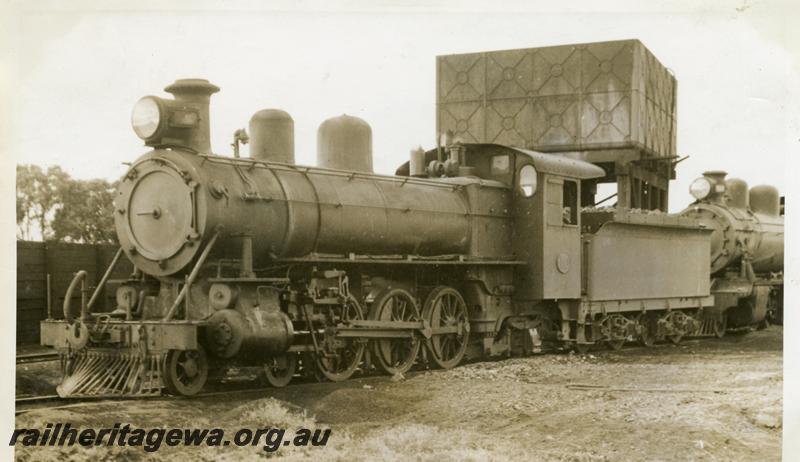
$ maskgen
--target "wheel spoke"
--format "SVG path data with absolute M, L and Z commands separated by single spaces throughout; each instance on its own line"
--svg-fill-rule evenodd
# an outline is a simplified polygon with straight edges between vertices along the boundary
M 456 366 L 464 357 L 468 343 L 469 327 L 468 314 L 464 300 L 454 288 L 441 286 L 434 289 L 429 295 L 423 310 L 423 316 L 432 328 L 451 327 L 457 327 L 457 332 L 442 334 L 436 334 L 427 342 L 433 361 L 439 366 L 446 369 Z
M 376 361 L 376 365 L 389 374 L 404 373 L 413 366 L 422 342 L 415 338 L 390 338 L 371 341 L 371 345 Z M 373 302 L 373 306 L 370 315 L 370 319 L 399 322 L 422 319 L 418 316 L 419 310 L 413 296 L 404 289 L 395 288 L 393 289 L 385 289 L 377 295 Z

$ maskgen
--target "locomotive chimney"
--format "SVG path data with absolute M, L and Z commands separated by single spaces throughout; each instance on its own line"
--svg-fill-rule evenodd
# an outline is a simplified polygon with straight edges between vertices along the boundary
M 219 91 L 219 87 L 215 86 L 205 79 L 180 79 L 163 89 L 167 92 L 172 94 L 175 98 L 176 114 L 189 113 L 196 113 L 196 120 L 189 120 L 195 117 L 188 116 L 186 121 L 176 120 L 169 120 L 170 128 L 175 128 L 180 135 L 180 144 L 200 153 L 211 153 L 209 111 L 210 96 Z
M 708 179 L 711 185 L 711 189 L 709 194 L 706 199 L 710 202 L 715 202 L 722 203 L 724 195 L 726 191 L 726 187 L 725 178 L 728 172 L 722 171 L 707 171 L 702 174 L 707 179 Z

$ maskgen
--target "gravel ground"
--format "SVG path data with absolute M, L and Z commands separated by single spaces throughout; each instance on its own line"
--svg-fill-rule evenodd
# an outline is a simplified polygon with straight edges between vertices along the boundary
M 247 460 L 276 457 L 285 460 L 437 460 L 648 461 L 780 461 L 782 398 L 782 327 L 775 327 L 743 335 L 730 335 L 721 340 L 689 340 L 678 346 L 660 344 L 650 349 L 630 347 L 618 352 L 598 351 L 586 355 L 558 354 L 470 364 L 448 371 L 425 371 L 410 374 L 407 378 L 367 377 L 340 383 L 303 383 L 283 389 L 208 398 L 85 403 L 60 409 L 30 411 L 17 416 L 17 428 L 43 428 L 47 422 L 69 422 L 74 426 L 110 426 L 117 422 L 145 428 L 166 427 L 221 427 L 232 433 L 241 427 L 332 428 L 326 448 L 283 447 L 273 454 L 263 451 L 262 446 L 207 448 L 165 447 L 151 454 L 139 448 L 18 448 L 17 460 Z M 18 394 L 46 393 L 54 379 L 52 363 L 20 366 L 17 371 Z

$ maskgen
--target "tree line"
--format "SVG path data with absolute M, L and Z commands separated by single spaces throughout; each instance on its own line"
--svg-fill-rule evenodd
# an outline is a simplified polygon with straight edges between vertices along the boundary
M 103 179 L 85 180 L 73 179 L 58 166 L 52 166 L 45 169 L 35 165 L 16 165 L 16 209 L 17 239 L 85 243 L 117 243 L 113 220 L 113 203 L 114 193 L 118 182 L 111 183 Z

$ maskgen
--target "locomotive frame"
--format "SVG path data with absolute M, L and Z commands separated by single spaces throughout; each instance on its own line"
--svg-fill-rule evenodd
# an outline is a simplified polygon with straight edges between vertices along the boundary
M 403 373 L 414 364 L 424 343 L 427 360 L 441 367 L 455 367 L 463 358 L 540 352 L 544 343 L 570 344 L 579 349 L 603 341 L 618 349 L 631 336 L 678 341 L 686 332 L 697 330 L 694 314 L 713 303 L 706 285 L 687 295 L 597 301 L 581 295 L 581 213 L 565 219 L 562 204 L 580 198 L 581 183 L 603 174 L 591 164 L 501 146 L 459 144 L 454 147 L 481 176 L 480 163 L 488 156 L 509 156 L 511 185 L 481 178 L 430 180 L 390 177 L 185 153 L 180 154 L 200 163 L 235 164 L 234 170 L 272 169 L 335 176 L 345 181 L 385 181 L 399 189 L 414 184 L 446 188 L 469 200 L 470 219 L 485 223 L 481 234 L 471 240 L 471 254 L 421 256 L 405 255 L 308 254 L 302 257 L 270 258 L 270 267 L 254 270 L 253 237 L 245 233 L 227 234 L 217 227 L 184 278 L 161 277 L 159 284 L 140 270 L 119 289 L 120 308 L 112 315 L 89 315 L 90 303 L 82 306 L 80 319 L 73 321 L 66 297 L 65 321 L 43 321 L 43 338 L 64 352 L 68 379 L 59 391 L 65 395 L 152 394 L 160 376 L 168 392 L 193 395 L 202 387 L 210 367 L 207 353 L 220 360 L 235 358 L 246 363 L 267 362 L 267 379 L 278 386 L 292 377 L 300 354 L 304 368 L 334 381 L 348 378 L 359 366 L 369 343 L 370 357 L 386 373 Z M 617 225 L 676 229 L 701 236 L 708 235 L 690 219 L 617 213 L 609 218 Z M 496 257 L 488 260 L 480 239 L 491 240 L 491 248 L 501 252 L 512 248 L 497 247 L 496 233 L 517 237 L 506 242 L 533 249 L 520 260 Z M 528 165 L 537 171 L 537 183 L 551 186 L 512 210 L 514 197 L 523 195 L 518 175 Z M 231 259 L 229 249 L 216 259 L 209 259 L 222 235 L 239 247 L 239 259 Z M 83 355 L 82 350 L 95 345 L 116 346 L 115 363 L 96 359 L 103 351 Z M 247 190 L 254 181 L 243 181 L 228 192 L 247 204 Z M 707 241 L 699 237 L 692 252 L 708 255 Z M 318 202 L 318 208 L 341 209 L 354 204 Z M 143 364 L 152 364 L 147 380 L 136 379 Z M 565 182 L 573 182 L 573 197 L 562 197 Z M 506 207 L 500 214 L 479 213 L 499 204 Z M 607 227 L 608 216 L 584 229 Z M 147 156 L 175 157 L 177 152 L 155 152 Z M 642 318 L 642 313 L 663 312 L 659 318 Z M 159 285 L 158 294 L 144 295 L 155 286 Z M 165 169 L 173 163 L 164 161 L 155 163 Z M 410 311 L 396 313 L 403 302 Z M 449 307 L 438 306 L 449 295 Z M 187 177 L 187 183 L 204 183 Z M 105 371 L 98 380 L 97 370 Z

